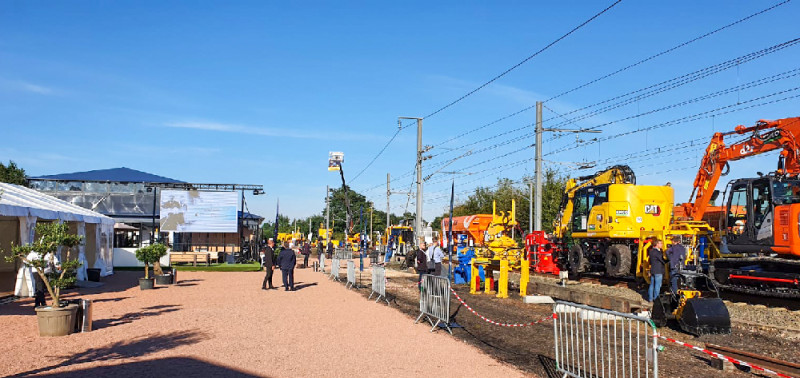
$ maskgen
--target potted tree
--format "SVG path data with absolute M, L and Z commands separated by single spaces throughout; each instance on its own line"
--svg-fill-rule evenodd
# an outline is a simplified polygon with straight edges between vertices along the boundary
M 135 251 L 135 255 L 138 260 L 144 263 L 145 277 L 139 279 L 140 289 L 143 290 L 153 289 L 154 285 L 154 278 L 150 278 L 149 271 L 149 265 L 157 261 L 160 257 L 155 254 L 158 252 L 154 252 L 153 248 L 155 244 L 140 248 Z
M 152 250 L 152 253 L 159 257 L 153 262 L 154 268 L 155 283 L 162 285 L 173 284 L 173 274 L 164 274 L 164 273 L 160 265 L 160 259 L 167 255 L 167 249 L 166 245 L 160 243 L 156 243 L 151 246 Z
M 12 256 L 7 257 L 7 261 L 12 262 L 16 259 L 20 259 L 26 266 L 32 267 L 41 278 L 52 300 L 51 306 L 40 306 L 36 308 L 40 336 L 64 336 L 73 332 L 78 305 L 62 303 L 61 298 L 61 291 L 75 283 L 75 276 L 69 273 L 77 269 L 82 264 L 76 259 L 71 258 L 72 249 L 81 244 L 82 236 L 68 234 L 68 225 L 56 223 L 38 223 L 36 227 L 36 231 L 40 238 L 32 243 L 12 247 Z M 59 266 L 55 258 L 59 247 L 65 247 L 65 255 Z M 45 274 L 45 270 L 51 270 L 49 274 Z

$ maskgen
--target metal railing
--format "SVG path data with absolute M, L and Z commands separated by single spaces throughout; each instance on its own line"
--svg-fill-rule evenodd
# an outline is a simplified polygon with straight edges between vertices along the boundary
M 320 272 L 324 273 L 325 271 L 325 256 L 324 254 L 320 254 L 319 262 Z
M 565 376 L 578 377 L 658 377 L 658 363 L 657 359 L 658 341 L 655 325 L 649 319 L 632 315 L 567 302 L 557 301 L 553 308 L 555 356 L 557 371 Z
M 449 321 L 450 289 L 450 283 L 448 278 L 430 275 L 422 275 L 420 298 L 420 314 L 414 323 L 416 324 L 425 316 L 432 326 L 431 333 L 441 324 L 448 332 L 452 334 Z
M 334 256 L 339 259 L 342 260 L 349 260 L 353 258 L 353 253 L 351 249 L 343 248 L 336 248 L 334 251 Z
M 355 288 L 357 283 L 356 282 L 356 277 L 355 262 L 352 260 L 347 260 L 347 269 L 346 273 L 347 279 L 345 286 L 346 289 L 349 284 L 350 288 Z
M 372 269 L 372 290 L 368 299 L 372 298 L 373 294 L 377 294 L 376 301 L 377 303 L 382 297 L 389 305 L 389 301 L 386 295 L 386 288 L 385 267 L 373 266 Z
M 333 258 L 331 264 L 331 270 L 329 278 L 338 281 L 339 279 L 340 260 L 337 258 Z

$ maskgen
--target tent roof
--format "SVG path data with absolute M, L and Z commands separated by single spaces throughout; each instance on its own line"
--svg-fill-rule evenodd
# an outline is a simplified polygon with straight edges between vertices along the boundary
M 259 222 L 264 220 L 265 218 L 258 215 L 247 212 L 244 212 L 244 218 L 242 215 L 242 211 L 238 211 L 238 218 L 245 219 L 249 219 L 258 220 Z
M 103 181 L 126 182 L 141 182 L 164 183 L 184 183 L 181 181 L 140 171 L 124 167 L 116 168 L 69 173 L 32 177 L 32 179 L 66 180 L 73 181 Z
M 0 182 L 0 216 L 7 216 L 24 217 L 33 216 L 44 219 L 92 223 L 113 224 L 114 220 L 112 218 L 28 188 L 17 185 Z

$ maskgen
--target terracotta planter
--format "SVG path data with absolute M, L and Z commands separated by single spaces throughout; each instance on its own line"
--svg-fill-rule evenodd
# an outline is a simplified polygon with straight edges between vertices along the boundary
M 161 285 L 169 285 L 174 283 L 173 280 L 173 276 L 170 274 L 166 274 L 162 275 L 156 275 L 155 278 L 155 283 Z
M 74 304 L 70 304 L 66 306 L 54 308 L 42 306 L 35 309 L 37 314 L 38 323 L 40 336 L 50 337 L 53 336 L 64 336 L 72 333 L 75 325 L 75 319 L 78 306 Z
M 140 278 L 139 281 L 140 285 L 140 289 L 143 290 L 153 289 L 154 287 L 154 278 Z

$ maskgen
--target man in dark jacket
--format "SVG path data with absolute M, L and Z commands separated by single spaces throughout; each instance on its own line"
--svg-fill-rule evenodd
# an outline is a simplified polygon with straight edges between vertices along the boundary
M 272 238 L 270 238 L 267 245 L 264 250 L 264 255 L 262 259 L 262 265 L 265 269 L 266 273 L 264 280 L 262 284 L 262 290 L 275 289 L 273 285 L 272 280 L 274 266 L 273 262 L 274 254 L 274 242 Z M 267 284 L 270 286 L 267 288 Z
M 289 248 L 289 243 L 284 241 L 283 248 L 279 254 L 277 262 L 282 274 L 283 283 L 286 291 L 293 291 L 294 289 L 293 271 L 296 264 L 296 256 L 293 250 Z
M 334 247 L 333 242 L 329 240 L 327 246 L 327 254 L 326 258 L 331 259 L 334 251 Z
M 301 248 L 301 254 L 304 256 L 304 260 L 303 269 L 308 268 L 308 263 L 311 252 L 311 248 L 310 244 L 307 240 Z
M 429 273 L 428 266 L 428 258 L 425 252 L 426 247 L 427 249 L 427 244 L 423 241 L 417 249 L 415 253 L 416 259 L 416 270 L 418 273 L 418 287 L 421 292 L 421 282 L 424 275 Z
M 663 246 L 663 242 L 657 238 L 653 238 L 651 242 L 651 246 L 648 252 L 650 267 L 650 284 L 648 292 L 648 301 L 652 303 L 660 293 L 663 276 L 665 272 L 665 262 L 664 255 L 662 251 Z
M 673 243 L 666 251 L 667 258 L 669 263 L 670 271 L 670 283 L 672 293 L 677 295 L 678 289 L 678 282 L 679 272 L 683 265 L 686 255 L 686 249 L 681 243 L 681 237 L 676 235 L 673 239 Z

